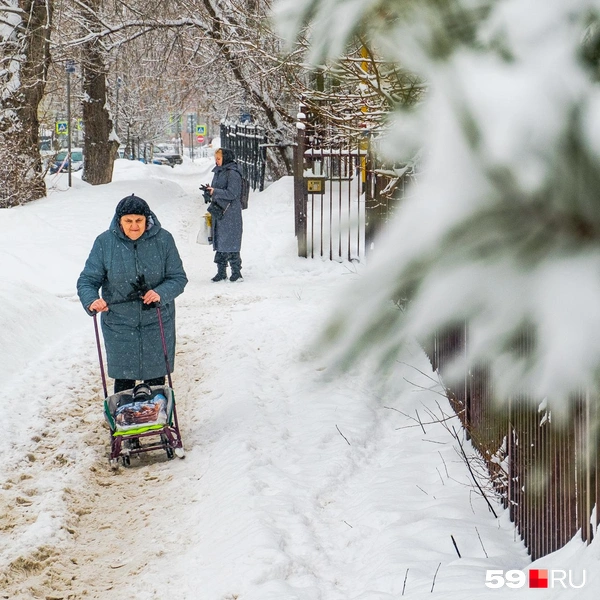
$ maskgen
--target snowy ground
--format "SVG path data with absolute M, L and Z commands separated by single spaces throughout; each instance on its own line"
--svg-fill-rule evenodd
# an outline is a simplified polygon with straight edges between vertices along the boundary
M 4 433 L 0 442 L 0 598 L 24 599 L 181 600 L 384 600 L 438 596 L 449 600 L 501 598 L 596 598 L 600 584 L 596 543 L 587 549 L 577 539 L 559 553 L 531 564 L 504 511 L 496 519 L 474 487 L 450 430 L 457 421 L 436 422 L 452 411 L 437 391 L 426 359 L 417 346 L 408 349 L 394 380 L 375 386 L 367 367 L 339 378 L 328 377 L 329 364 L 311 343 L 346 284 L 360 284 L 362 266 L 296 258 L 291 179 L 286 178 L 251 196 L 251 208 L 244 213 L 244 283 L 211 283 L 213 250 L 194 241 L 204 209 L 197 187 L 208 180 L 213 161 L 205 159 L 174 168 L 118 161 L 113 184 L 91 188 L 74 175 L 74 188 L 67 189 L 65 177 L 47 179 L 53 186 L 47 198 L 17 208 L 0 210 L 0 360 L 4 377 L 0 414 Z M 109 434 L 102 426 L 102 390 L 92 322 L 79 305 L 74 285 L 96 235 L 107 228 L 119 198 L 134 192 L 146 199 L 177 242 L 191 283 L 178 301 L 178 350 L 173 381 L 187 458 L 168 461 L 162 453 L 133 460 L 131 469 L 108 469 Z M 572 569 L 577 583 L 586 568 L 585 589 L 489 589 L 484 585 L 487 569 Z

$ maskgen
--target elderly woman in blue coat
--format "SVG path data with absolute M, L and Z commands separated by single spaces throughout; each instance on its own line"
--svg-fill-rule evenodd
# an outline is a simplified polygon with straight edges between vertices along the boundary
M 216 251 L 214 261 L 217 265 L 217 273 L 211 280 L 215 282 L 227 279 L 227 264 L 231 267 L 230 281 L 234 282 L 242 279 L 241 268 L 242 262 L 240 253 L 243 227 L 241 198 L 242 188 L 242 174 L 232 149 L 218 149 L 215 153 L 215 161 L 216 165 L 213 169 L 214 176 L 211 185 L 207 189 L 211 197 L 211 202 L 207 210 L 212 214 L 213 237 L 213 249 Z
M 175 331 L 175 298 L 182 293 L 187 283 L 187 277 L 172 235 L 160 226 L 160 222 L 144 200 L 132 194 L 119 202 L 109 229 L 97 237 L 77 283 L 78 295 L 87 314 L 102 313 L 102 330 L 106 349 L 108 375 L 115 379 L 114 393 L 135 387 L 137 379 L 151 385 L 164 385 L 167 369 L 160 332 L 157 311 L 153 307 L 160 306 L 170 369 L 174 366 L 176 336 Z

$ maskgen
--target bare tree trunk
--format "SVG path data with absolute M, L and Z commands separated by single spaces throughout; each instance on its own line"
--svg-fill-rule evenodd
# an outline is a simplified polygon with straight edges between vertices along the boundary
M 274 104 L 268 94 L 263 94 L 257 80 L 256 72 L 247 72 L 244 68 L 243 60 L 233 52 L 231 43 L 228 33 L 224 30 L 221 16 L 213 4 L 213 0 L 203 0 L 203 4 L 211 18 L 212 26 L 207 33 L 218 47 L 224 59 L 229 66 L 235 79 L 248 96 L 261 111 L 265 119 L 270 135 L 278 132 L 280 136 L 285 129 L 290 127 L 295 123 L 287 113 Z M 272 148 L 268 155 L 271 160 L 271 171 L 278 176 L 293 174 L 293 148 L 288 144 L 284 144 L 282 140 L 277 140 L 281 143 Z
M 46 196 L 46 191 L 38 145 L 39 137 L 38 107 L 44 93 L 50 56 L 49 41 L 54 0 L 14 0 L 4 3 L 8 11 L 0 10 L 0 15 L 7 18 L 3 20 L 15 23 L 12 29 L 5 23 L 0 31 L 0 56 L 2 71 L 0 78 L 0 207 L 14 206 Z
M 113 169 L 119 143 L 114 133 L 113 122 L 107 108 L 106 71 L 104 51 L 101 41 L 96 38 L 82 45 L 83 83 L 84 99 L 83 103 L 84 143 L 84 169 L 82 179 L 90 184 L 95 185 L 110 183 L 112 179 Z M 98 15 L 102 0 L 84 0 L 89 9 L 84 15 L 89 31 L 99 30 L 100 26 Z

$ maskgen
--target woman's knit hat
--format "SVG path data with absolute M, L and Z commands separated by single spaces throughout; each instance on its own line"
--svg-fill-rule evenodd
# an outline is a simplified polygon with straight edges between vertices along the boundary
M 149 206 L 146 201 L 132 194 L 124 198 L 119 202 L 116 208 L 116 214 L 119 219 L 125 215 L 131 214 L 140 215 L 147 217 L 151 216 L 151 212 Z

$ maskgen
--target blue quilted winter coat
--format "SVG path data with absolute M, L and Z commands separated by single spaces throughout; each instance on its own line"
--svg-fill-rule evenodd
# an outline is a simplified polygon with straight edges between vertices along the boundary
M 214 175 L 211 185 L 214 189 L 212 197 L 212 201 L 217 204 L 225 211 L 221 219 L 213 218 L 213 249 L 218 252 L 240 252 L 243 228 L 241 199 L 242 183 L 242 176 L 240 168 L 236 162 L 229 162 L 221 166 L 216 166 L 213 170 Z
M 175 346 L 175 298 L 183 292 L 188 280 L 172 235 L 162 227 L 152 212 L 148 219 L 147 229 L 138 240 L 132 241 L 122 232 L 117 215 L 113 219 L 109 229 L 97 237 L 77 283 L 77 292 L 84 308 L 90 315 L 88 308 L 93 301 L 99 298 L 99 289 L 109 308 L 108 312 L 101 312 L 102 329 L 107 356 L 108 376 L 117 379 L 145 380 L 165 376 L 167 372 L 156 309 L 142 309 L 142 300 L 132 298 L 132 285 L 142 273 L 149 289 L 154 289 L 160 296 L 161 317 L 163 322 L 170 369 L 174 368 Z

